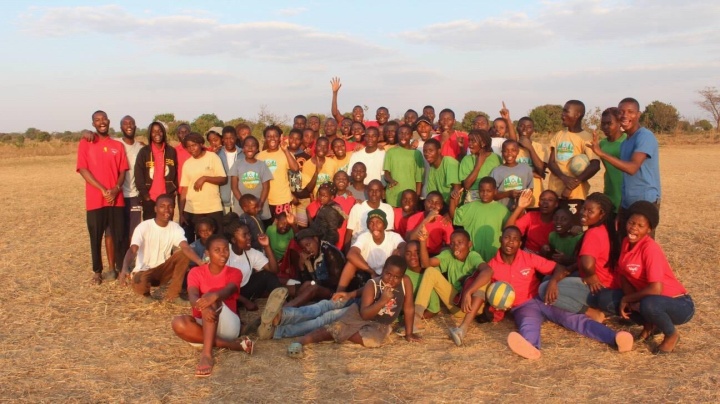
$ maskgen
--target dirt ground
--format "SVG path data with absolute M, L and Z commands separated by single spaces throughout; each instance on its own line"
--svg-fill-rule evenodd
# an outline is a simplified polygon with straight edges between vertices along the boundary
M 171 317 L 187 310 L 159 303 L 146 304 L 130 291 L 108 282 L 99 287 L 90 286 L 91 268 L 85 218 L 82 178 L 74 172 L 75 155 L 38 157 L 4 157 L 0 162 L 0 207 L 0 284 L 2 288 L 0 318 L 0 401 L 63 402 L 280 402 L 296 401 L 437 402 L 597 401 L 606 402 L 720 402 L 720 344 L 719 307 L 720 221 L 716 213 L 720 192 L 719 146 L 666 146 L 661 149 L 663 197 L 658 239 L 678 276 L 696 300 L 695 319 L 679 328 L 682 338 L 674 355 L 653 357 L 650 346 L 640 343 L 626 355 L 548 323 L 543 326 L 543 359 L 531 363 L 511 353 L 505 344 L 506 335 L 514 328 L 512 322 L 472 327 L 465 347 L 456 348 L 445 331 L 456 321 L 445 314 L 428 322 L 424 342 L 412 345 L 394 336 L 392 343 L 380 349 L 366 349 L 350 345 L 324 344 L 310 347 L 304 361 L 285 357 L 288 340 L 258 343 L 254 354 L 219 351 L 213 377 L 197 380 L 193 375 L 199 353 L 173 335 L 170 324 Z M 252 320 L 259 314 L 241 312 L 242 321 Z

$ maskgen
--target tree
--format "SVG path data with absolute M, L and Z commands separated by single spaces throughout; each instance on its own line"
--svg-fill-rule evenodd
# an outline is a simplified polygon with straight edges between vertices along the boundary
M 694 128 L 704 131 L 710 131 L 714 128 L 713 127 L 712 123 L 705 119 L 695 121 Z
M 52 138 L 52 137 L 48 132 L 45 131 L 39 132 L 36 137 L 36 141 L 41 142 L 49 142 Z
M 161 113 L 163 114 L 158 114 L 154 116 L 154 121 L 162 122 L 168 124 L 175 121 L 175 117 L 174 113 Z
M 707 87 L 704 89 L 697 92 L 703 97 L 702 101 L 698 101 L 696 104 L 706 111 L 711 114 L 716 123 L 715 127 L 718 132 L 720 132 L 720 91 L 718 91 L 716 87 Z
M 210 128 L 215 127 L 220 127 L 224 126 L 223 121 L 218 118 L 215 114 L 203 114 L 198 117 L 190 124 L 192 131 L 204 135 Z
M 468 132 L 472 129 L 473 123 L 476 117 L 483 115 L 490 120 L 489 115 L 482 111 L 475 111 L 471 110 L 466 112 L 463 117 L 462 121 L 460 123 L 461 130 Z
M 589 130 L 600 129 L 602 115 L 602 111 L 600 107 L 596 107 L 592 110 L 587 111 L 583 119 L 583 128 Z
M 541 133 L 553 133 L 562 129 L 562 105 L 554 105 L 548 104 L 536 107 L 527 115 L 534 121 L 535 131 Z
M 676 108 L 670 104 L 667 104 L 656 100 L 647 105 L 641 118 L 641 124 L 647 127 L 651 130 L 657 133 L 670 132 L 677 129 L 680 119 L 679 113 Z

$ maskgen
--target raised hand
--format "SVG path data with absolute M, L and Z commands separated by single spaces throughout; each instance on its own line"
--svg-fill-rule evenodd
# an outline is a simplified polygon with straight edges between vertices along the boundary
M 505 104 L 503 100 L 502 103 L 502 108 L 499 112 L 502 118 L 507 121 L 508 125 L 512 125 L 512 121 L 510 121 L 510 114 L 508 109 L 507 109 Z
M 522 190 L 519 196 L 518 201 L 517 203 L 519 207 L 525 209 L 531 206 L 533 201 L 533 191 L 530 189 L 524 189 L 526 190 Z
M 260 234 L 262 235 L 258 235 L 257 240 L 261 247 L 266 247 L 270 245 L 269 237 L 265 234 Z
M 331 79 L 330 84 L 331 82 L 331 87 L 333 92 L 338 92 L 342 85 L 340 81 L 339 77 L 335 77 Z

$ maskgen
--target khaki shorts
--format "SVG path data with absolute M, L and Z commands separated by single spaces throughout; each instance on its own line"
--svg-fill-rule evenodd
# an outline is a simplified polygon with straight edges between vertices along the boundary
M 385 340 L 391 333 L 392 329 L 391 325 L 383 324 L 373 321 L 363 320 L 359 313 L 359 304 L 353 304 L 345 313 L 342 317 L 332 324 L 325 326 L 326 330 L 330 333 L 335 341 L 339 343 L 346 341 L 353 335 L 357 333 L 361 336 L 364 347 L 378 347 L 382 346 Z

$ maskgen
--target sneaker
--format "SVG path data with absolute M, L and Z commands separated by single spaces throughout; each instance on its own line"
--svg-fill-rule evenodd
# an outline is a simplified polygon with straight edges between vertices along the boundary
M 119 272 L 113 269 L 111 269 L 102 273 L 102 276 L 104 280 L 116 280 Z
M 465 336 L 465 332 L 463 329 L 458 327 L 454 327 L 449 329 L 450 335 L 456 346 L 460 347 L 463 343 L 463 340 Z
M 271 339 L 274 333 L 274 329 L 273 322 L 276 316 L 281 312 L 287 296 L 288 292 L 287 288 L 281 287 L 275 289 L 270 293 L 263 311 L 261 315 L 261 323 L 258 329 L 258 334 L 260 339 Z

